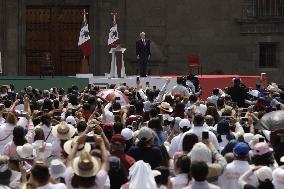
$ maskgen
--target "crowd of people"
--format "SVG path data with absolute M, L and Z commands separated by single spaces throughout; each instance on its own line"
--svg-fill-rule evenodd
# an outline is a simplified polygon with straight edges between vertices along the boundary
M 284 133 L 282 129 L 275 130 L 259 129 L 260 120 L 267 113 L 284 109 L 284 93 L 275 85 L 266 88 L 260 83 L 256 84 L 256 90 L 248 89 L 238 77 L 233 80 L 232 85 L 224 89 L 215 88 L 207 99 L 201 99 L 202 89 L 199 85 L 197 77 L 191 75 L 186 77 L 178 77 L 176 86 L 172 88 L 168 87 L 170 79 L 164 85 L 154 89 L 150 86 L 142 87 L 138 77 L 136 81 L 136 86 L 128 86 L 124 83 L 118 86 L 110 86 L 115 91 L 119 91 L 128 98 L 129 104 L 120 104 L 120 99 L 115 96 L 109 101 L 96 95 L 103 89 L 90 85 L 80 91 L 75 85 L 66 90 L 54 87 L 48 90 L 39 90 L 29 86 L 16 93 L 13 84 L 0 87 L 0 188 L 57 189 L 184 189 L 284 189 Z

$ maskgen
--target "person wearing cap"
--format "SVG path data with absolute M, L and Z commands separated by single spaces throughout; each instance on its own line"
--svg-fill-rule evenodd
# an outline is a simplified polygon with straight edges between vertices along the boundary
M 123 151 L 128 152 L 128 150 L 129 150 L 132 145 L 133 147 L 134 141 L 134 134 L 132 130 L 128 128 L 124 128 L 121 132 L 121 135 L 125 138 L 126 142 L 125 150 Z
M 173 96 L 177 93 L 178 93 L 182 96 L 180 97 L 185 97 L 185 96 L 189 97 L 190 96 L 190 92 L 189 91 L 183 84 L 184 83 L 183 80 L 185 80 L 181 77 L 177 77 L 177 85 L 172 88 L 171 93 Z
M 73 126 L 76 126 L 77 122 L 75 118 L 73 117 L 75 116 L 67 116 L 65 121 L 69 124 Z
M 81 135 L 75 142 L 73 146 L 72 150 L 68 157 L 68 166 L 65 172 L 65 179 L 66 185 L 68 189 L 82 188 L 99 189 L 104 187 L 108 178 L 108 174 L 109 166 L 108 157 L 105 145 L 102 138 L 98 135 L 94 135 L 94 140 L 96 144 L 101 150 L 101 161 L 96 157 L 92 156 L 87 152 L 83 152 L 78 156 L 76 158 L 76 154 L 80 145 L 84 144 L 86 140 L 86 135 Z
M 160 114 L 164 115 L 168 115 L 170 118 L 170 115 L 173 111 L 173 109 L 169 103 L 167 102 L 162 102 L 158 107 L 160 110 Z
M 50 163 L 49 169 L 50 177 L 57 183 L 65 183 L 65 173 L 66 167 L 64 163 L 63 163 L 61 159 L 53 159 Z
M 182 134 L 179 144 L 178 149 L 180 152 L 182 149 L 182 142 L 185 135 L 189 133 L 193 133 L 197 135 L 200 142 L 202 139 L 202 133 L 204 132 L 208 132 L 209 140 L 212 143 L 216 150 L 219 150 L 219 144 L 216 135 L 212 132 L 207 130 L 204 126 L 204 119 L 203 115 L 199 114 L 195 115 L 192 128 L 188 131 Z
M 189 151 L 188 156 L 190 156 L 192 162 L 195 161 L 202 161 L 207 163 L 209 168 L 207 179 L 208 182 L 213 182 L 215 183 L 220 175 L 222 174 L 227 164 L 227 163 L 224 157 L 215 149 L 211 143 L 205 140 L 204 139 L 204 143 L 200 142 L 195 144 L 194 145 L 190 152 Z
M 266 166 L 257 166 L 247 171 L 239 178 L 239 182 L 241 186 L 242 189 L 273 189 L 275 188 L 272 182 L 273 177 L 272 176 L 272 169 Z M 254 176 L 256 177 L 258 182 L 254 185 L 248 184 L 248 182 L 246 181 L 250 180 L 252 176 Z
M 142 127 L 139 131 L 137 138 L 139 140 L 136 146 L 132 146 L 129 150 L 128 154 L 132 157 L 137 161 L 142 160 L 145 162 L 150 164 L 152 168 L 153 169 L 161 165 L 162 164 L 162 160 L 163 158 L 162 153 L 159 147 L 155 146 L 154 145 L 154 138 L 155 140 L 154 132 L 153 130 L 147 127 Z
M 53 136 L 54 140 L 53 142 L 52 140 L 52 150 L 54 155 L 58 157 L 62 156 L 61 155 L 62 150 L 61 146 L 64 145 L 65 142 L 70 139 L 75 135 L 76 131 L 75 127 L 74 127 L 71 125 L 66 123 L 66 122 L 63 121 L 56 125 L 57 126 L 52 127 L 51 135 Z
M 190 130 L 191 126 L 191 124 L 189 120 L 187 119 L 181 119 L 178 125 L 179 127 L 179 131 L 180 129 L 181 133 L 174 137 L 170 142 L 169 150 L 168 152 L 171 158 L 172 156 L 173 158 L 174 154 L 178 151 L 178 146 L 180 142 L 181 138 L 183 134 L 184 133 Z
M 111 141 L 111 149 L 110 154 L 119 158 L 124 168 L 128 171 L 131 166 L 135 163 L 135 159 L 128 155 L 124 152 L 126 144 L 126 139 L 120 134 L 115 134 L 117 135 L 113 135 Z
M 222 175 L 220 177 L 219 175 L 218 184 L 222 189 L 242 189 L 242 188 L 238 181 L 241 175 L 243 175 L 246 171 L 251 169 L 251 165 L 248 162 L 249 153 L 250 149 L 248 145 L 247 144 L 243 142 L 238 142 L 233 149 L 233 152 L 235 156 L 235 160 L 227 165 Z M 249 184 L 257 182 L 256 178 L 252 177 L 249 183 Z
M 63 146 L 64 152 L 69 155 L 72 151 L 72 149 L 74 146 L 74 145 L 78 139 L 80 137 L 76 136 L 75 137 L 65 142 Z M 88 152 L 88 154 L 91 150 L 91 144 L 87 142 L 83 143 L 85 144 L 80 144 L 78 147 L 77 151 L 76 156 L 80 156 L 80 154 L 84 152 Z
M 267 143 L 265 142 L 261 142 L 255 144 L 252 150 L 252 155 L 251 159 L 253 164 L 256 166 L 267 166 L 274 170 L 274 169 L 278 167 L 278 165 L 275 159 L 274 158 L 273 153 L 273 149 L 269 147 Z

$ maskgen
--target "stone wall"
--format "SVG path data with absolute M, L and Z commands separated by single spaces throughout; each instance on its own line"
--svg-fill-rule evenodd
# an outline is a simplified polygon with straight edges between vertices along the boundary
M 218 73 L 250 75 L 257 75 L 263 72 L 267 72 L 272 79 L 281 83 L 281 76 L 283 74 L 283 60 L 284 58 L 282 33 L 241 34 L 241 24 L 235 20 L 243 18 L 243 10 L 242 3 L 249 0 L 238 1 L 232 0 L 221 0 L 217 1 L 205 0 L 200 1 L 192 0 L 97 0 L 61 0 L 62 3 L 75 5 L 80 4 L 89 5 L 92 17 L 90 25 L 91 26 L 95 52 L 91 59 L 92 71 L 97 75 L 102 75 L 109 70 L 110 57 L 106 43 L 111 22 L 110 12 L 115 8 L 119 14 L 118 28 L 119 26 L 119 36 L 123 45 L 127 48 L 126 57 L 127 74 L 135 74 L 136 65 L 135 42 L 138 38 L 139 32 L 145 31 L 152 42 L 152 54 L 150 68 L 154 74 L 186 74 L 188 71 L 188 65 L 187 58 L 190 53 L 199 55 L 203 68 L 203 74 L 214 74 Z M 46 4 L 46 2 L 52 3 L 55 0 L 1 0 L 0 8 L 0 31 L 0 48 L 4 53 L 5 67 L 4 65 L 6 75 L 25 75 L 25 34 L 24 13 L 26 4 Z M 279 42 L 279 49 L 278 64 L 277 68 L 270 68 L 262 69 L 258 67 L 259 57 L 259 53 L 258 44 L 261 42 Z

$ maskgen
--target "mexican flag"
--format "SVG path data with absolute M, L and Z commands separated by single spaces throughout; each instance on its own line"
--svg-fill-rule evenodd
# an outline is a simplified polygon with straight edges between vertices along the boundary
M 84 10 L 84 16 L 82 25 L 80 33 L 78 45 L 81 49 L 84 56 L 86 57 L 90 56 L 91 52 L 91 47 L 89 31 L 86 17 L 86 13 Z
M 118 35 L 117 24 L 113 24 L 115 25 L 110 29 L 108 41 L 108 45 L 110 46 L 118 43 L 119 38 Z

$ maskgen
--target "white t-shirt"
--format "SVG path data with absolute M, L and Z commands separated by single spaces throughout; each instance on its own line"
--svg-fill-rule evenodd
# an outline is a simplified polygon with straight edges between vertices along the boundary
M 180 133 L 180 134 L 174 137 L 171 141 L 171 143 L 169 147 L 169 152 L 168 152 L 170 157 L 172 158 L 177 151 L 178 153 L 178 149 L 179 143 L 181 139 L 181 137 L 183 133 Z
M 272 175 L 273 179 L 273 183 L 275 187 L 275 189 L 283 189 L 284 187 L 284 169 L 279 167 L 280 168 L 276 168 L 273 172 Z
M 220 177 L 219 175 L 218 184 L 222 189 L 242 189 L 241 185 L 239 184 L 239 180 L 240 176 L 244 174 L 245 172 L 251 168 L 251 167 L 247 161 L 243 161 L 235 160 L 234 161 L 228 164 L 223 173 Z M 252 185 L 256 185 L 257 179 L 256 177 L 250 177 L 250 180 L 247 181 L 247 183 Z
M 172 177 L 171 180 L 173 188 L 174 189 L 182 189 L 188 185 L 189 183 L 188 178 L 188 174 L 184 173 L 176 175 L 176 177 Z
M 90 189 L 103 189 L 106 183 L 108 177 L 108 173 L 105 170 L 101 169 L 97 174 L 95 178 L 95 185 L 93 187 L 87 188 Z M 86 189 L 82 187 L 76 188 L 74 188 L 71 184 L 71 180 L 74 174 L 73 171 L 71 167 L 68 167 L 65 172 L 65 179 L 66 185 L 68 189 Z
M 218 149 L 219 151 L 219 145 L 216 135 L 212 132 L 207 130 L 205 127 L 201 126 L 202 127 L 198 126 L 200 127 L 194 127 L 188 131 L 184 133 L 181 137 L 178 147 L 178 151 L 182 151 L 182 145 L 183 139 L 186 134 L 193 133 L 197 135 L 199 139 L 200 142 L 202 139 L 202 132 L 204 131 L 208 131 L 209 135 L 209 141 L 213 144 L 217 151 Z

